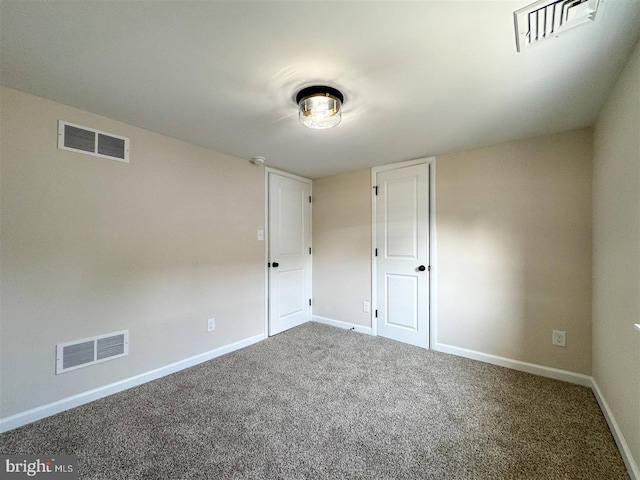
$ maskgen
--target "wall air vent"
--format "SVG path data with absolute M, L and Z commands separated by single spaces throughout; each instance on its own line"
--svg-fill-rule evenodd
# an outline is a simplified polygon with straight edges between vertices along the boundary
M 541 0 L 514 12 L 514 18 L 517 50 L 519 52 L 546 39 L 553 38 L 568 30 L 595 20 L 595 16 L 600 0 Z
M 129 138 L 123 137 L 82 126 L 59 120 L 58 125 L 58 148 L 124 162 L 129 163 Z
M 58 374 L 128 355 L 129 336 L 128 331 L 122 331 L 114 333 L 56 345 L 56 374 Z

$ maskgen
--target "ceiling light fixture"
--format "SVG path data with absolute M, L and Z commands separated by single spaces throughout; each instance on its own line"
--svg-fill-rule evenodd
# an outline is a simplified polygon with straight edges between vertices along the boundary
M 297 94 L 296 99 L 299 109 L 299 117 L 300 123 L 309 128 L 316 129 L 325 129 L 334 127 L 340 123 L 341 119 L 341 108 L 344 101 L 344 97 L 342 93 L 334 88 L 326 86 L 317 85 L 304 88 Z

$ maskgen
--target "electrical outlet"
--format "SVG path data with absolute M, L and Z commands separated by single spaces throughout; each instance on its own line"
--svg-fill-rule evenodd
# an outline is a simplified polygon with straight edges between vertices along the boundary
M 363 312 L 368 313 L 370 313 L 370 303 L 368 301 L 364 301 L 363 304 Z
M 207 321 L 207 330 L 208 332 L 216 330 L 215 329 L 215 318 L 209 318 Z
M 562 347 L 566 347 L 566 333 L 565 331 L 553 330 L 552 337 L 552 345 Z

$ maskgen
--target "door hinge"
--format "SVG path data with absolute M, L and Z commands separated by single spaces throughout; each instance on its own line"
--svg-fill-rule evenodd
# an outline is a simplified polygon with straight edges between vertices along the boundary
M 378 318 L 378 311 L 376 308 L 375 313 L 375 318 Z
M 375 190 L 375 194 L 377 197 L 378 193 L 378 186 L 373 186 L 374 192 Z
M 378 250 L 379 249 L 375 248 L 375 257 L 379 256 L 378 255 Z
M 309 199 L 309 203 L 312 203 L 312 196 L 309 196 L 308 199 Z
M 313 305 L 312 304 L 312 300 L 310 298 L 309 300 L 309 306 Z
M 309 248 L 309 254 L 311 255 L 312 254 L 312 250 L 310 246 Z

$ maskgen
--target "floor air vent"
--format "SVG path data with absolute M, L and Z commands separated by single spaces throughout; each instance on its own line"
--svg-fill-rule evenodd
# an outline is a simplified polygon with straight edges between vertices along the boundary
M 129 139 L 127 138 L 59 120 L 58 131 L 58 148 L 124 162 L 129 162 Z
M 541 0 L 514 12 L 516 43 L 518 53 L 528 47 L 539 43 L 544 40 L 559 36 L 562 32 L 595 20 L 595 15 L 598 8 L 599 0 Z
M 56 345 L 56 374 L 58 374 L 128 355 L 128 330 L 105 335 Z

